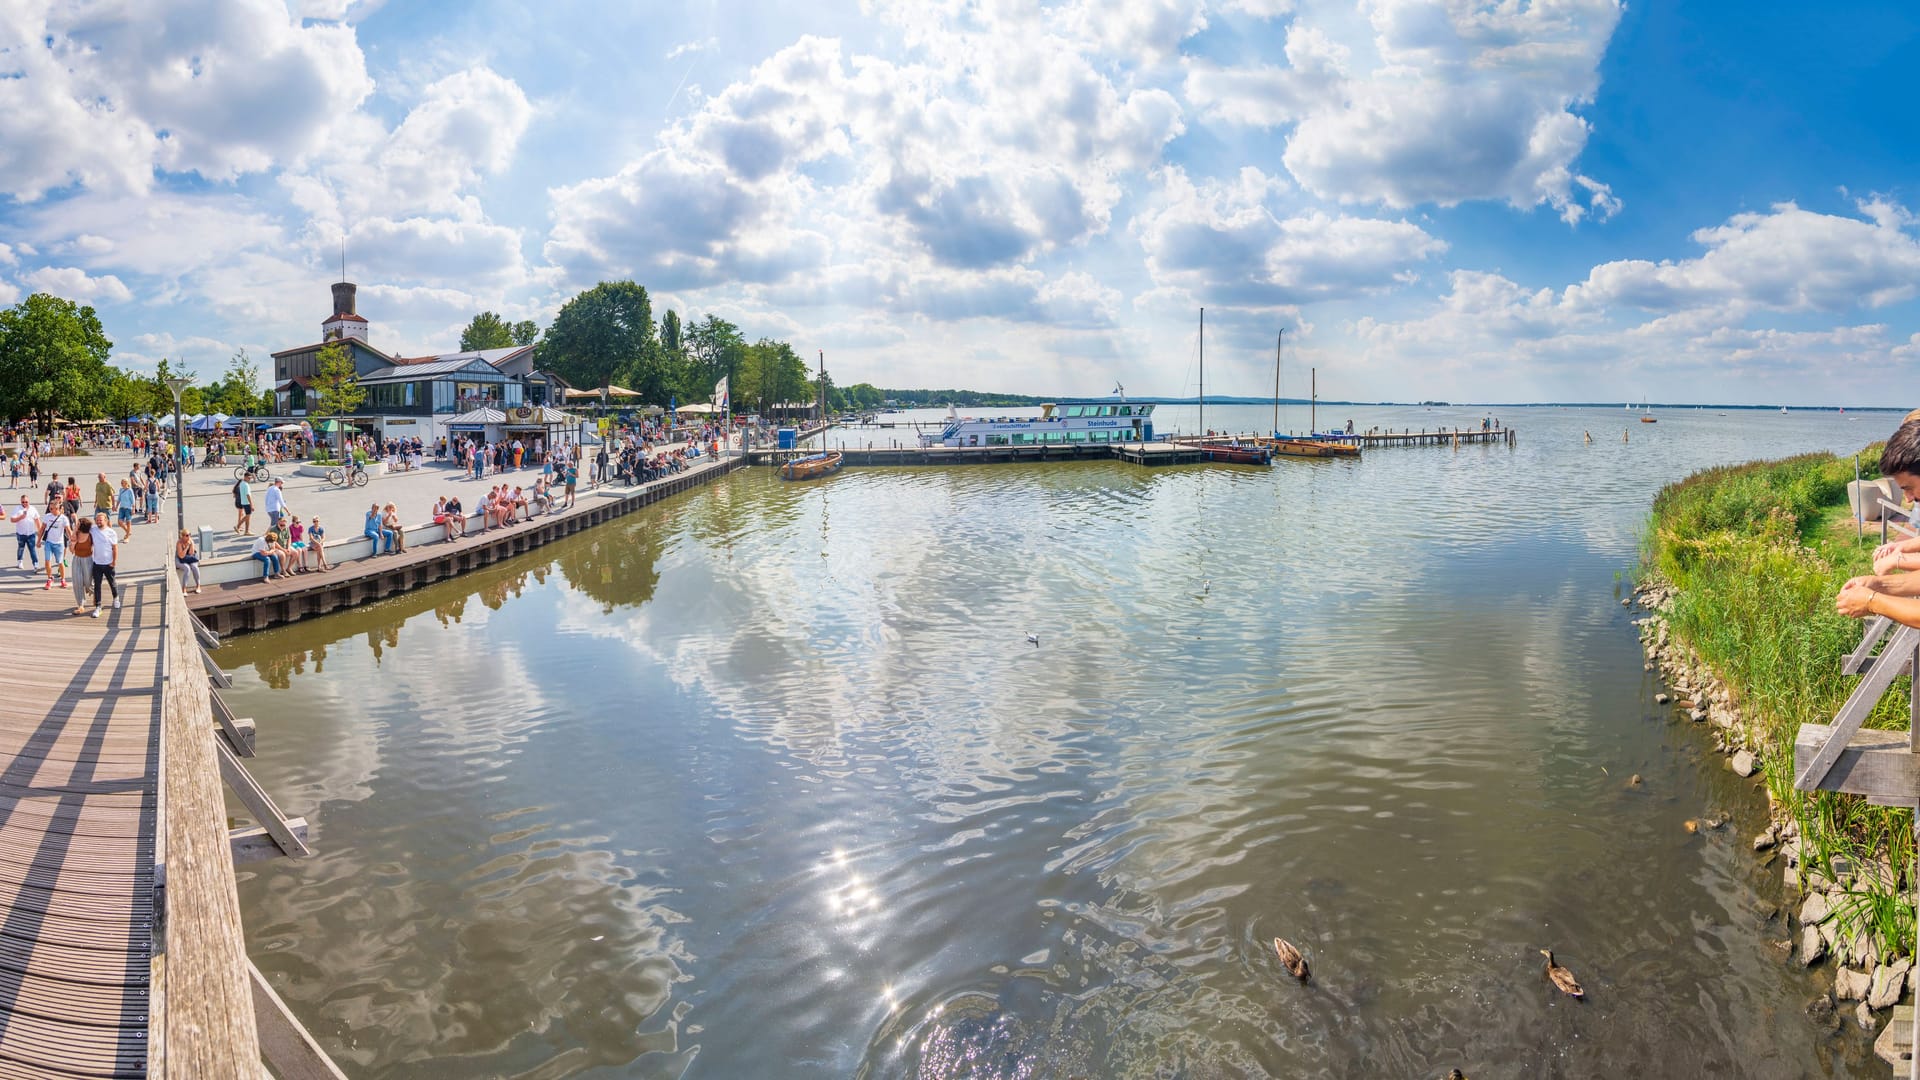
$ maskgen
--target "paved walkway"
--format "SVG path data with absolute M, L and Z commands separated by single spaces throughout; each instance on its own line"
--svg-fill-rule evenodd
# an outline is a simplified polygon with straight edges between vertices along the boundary
M 0 927 L 0 1075 L 144 1076 L 147 1055 L 156 786 L 161 707 L 161 593 L 155 575 L 120 575 L 125 607 L 97 619 L 71 616 L 71 591 L 42 591 L 37 577 L 0 568 L 0 626 L 14 656 L 0 702 Z
M 394 502 L 408 527 L 428 523 L 436 498 L 457 495 L 470 512 L 489 488 L 501 483 L 531 488 L 541 475 L 538 467 L 506 472 L 477 482 L 462 470 L 429 462 L 419 470 L 373 477 L 364 488 L 335 488 L 322 477 L 293 476 L 294 464 L 285 465 L 284 488 L 290 510 L 306 521 L 320 514 L 332 541 L 359 536 L 369 504 Z M 253 483 L 253 537 L 234 536 L 235 512 L 232 499 L 233 467 L 189 469 L 185 475 L 185 522 L 197 540 L 202 524 L 215 527 L 214 551 L 201 553 L 208 560 L 247 553 L 255 537 L 268 529 L 264 484 Z M 45 461 L 38 492 L 29 492 L 24 483 L 13 493 L 0 486 L 0 497 L 15 505 L 20 493 L 33 494 L 35 506 L 43 506 L 49 471 L 57 471 L 63 479 L 71 473 L 80 475 L 83 507 L 91 512 L 93 487 L 97 474 L 104 471 L 114 485 L 134 467 L 135 455 L 120 451 L 97 451 L 86 457 L 57 457 Z M 161 567 L 169 559 L 175 528 L 175 496 L 170 489 L 163 502 L 160 525 L 137 525 L 121 557 L 127 570 Z M 584 497 L 592 489 L 583 482 L 576 497 Z M 269 466 L 276 477 L 283 466 Z

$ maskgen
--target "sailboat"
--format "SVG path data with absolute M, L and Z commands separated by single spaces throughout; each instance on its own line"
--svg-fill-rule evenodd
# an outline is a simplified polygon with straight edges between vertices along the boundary
M 1358 457 L 1361 451 L 1358 444 L 1323 440 L 1312 436 L 1313 418 L 1310 412 L 1309 437 L 1302 438 L 1282 434 L 1278 429 L 1278 419 L 1281 379 L 1282 349 L 1284 334 L 1283 328 L 1277 337 L 1274 407 L 1274 427 L 1271 439 L 1266 441 L 1275 454 L 1283 456 L 1320 458 L 1335 457 Z M 1311 399 L 1317 403 L 1317 372 Z
M 1650 415 L 1642 415 L 1639 422 L 1646 423 L 1658 423 L 1657 418 Z M 1642 409 L 1643 413 L 1650 413 L 1650 407 L 1643 397 L 1643 402 Z
M 820 415 L 823 421 L 820 433 L 822 449 L 818 453 L 792 458 L 780 466 L 779 475 L 786 480 L 808 480 L 831 475 L 841 467 L 844 455 L 840 452 L 827 449 L 826 436 L 827 429 L 824 366 L 824 354 L 822 349 L 820 356 L 819 401 Z
M 1272 459 L 1272 449 L 1257 442 L 1241 446 L 1237 441 L 1216 443 L 1207 435 L 1204 425 L 1204 307 L 1200 311 L 1199 362 L 1199 411 L 1202 434 L 1198 443 L 1198 448 L 1206 460 L 1224 463 L 1254 465 L 1269 465 Z

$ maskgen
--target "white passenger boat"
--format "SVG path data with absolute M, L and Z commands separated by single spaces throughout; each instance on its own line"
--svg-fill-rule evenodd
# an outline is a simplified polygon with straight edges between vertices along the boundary
M 1092 443 L 1129 443 L 1154 441 L 1151 404 L 1127 402 L 1124 398 L 1068 400 L 1042 405 L 1040 416 L 977 418 L 961 418 L 950 405 L 948 420 L 940 432 L 921 435 L 922 447 L 1006 447 Z

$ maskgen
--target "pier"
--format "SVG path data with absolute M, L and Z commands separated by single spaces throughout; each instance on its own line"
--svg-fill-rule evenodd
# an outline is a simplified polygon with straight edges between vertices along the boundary
M 247 576 L 187 598 L 194 614 L 217 634 L 257 630 L 369 602 L 429 584 L 529 551 L 553 540 L 610 521 L 663 499 L 709 483 L 746 464 L 746 457 L 703 458 L 683 472 L 631 488 L 602 488 L 578 494 L 573 508 L 554 510 L 527 521 L 483 531 L 476 515 L 470 515 L 470 534 L 447 543 L 445 526 L 417 526 L 406 529 L 407 550 L 386 556 L 371 556 L 372 541 L 362 536 L 327 544 L 333 569 L 306 573 L 289 580 L 265 581 L 253 559 L 231 560 L 225 565 Z M 214 564 L 206 568 L 209 582 L 218 581 Z
M 237 760 L 252 755 L 252 724 L 221 713 L 214 686 L 225 679 L 211 665 L 178 590 L 163 575 L 146 571 L 121 580 L 122 604 L 97 619 L 73 616 L 71 591 L 44 591 L 33 578 L 0 584 L 0 613 L 21 658 L 0 711 L 0 742 L 8 760 L 0 779 L 0 885 L 8 894 L 5 923 L 0 926 L 0 1076 L 255 1078 L 265 1059 L 282 1077 L 325 1078 L 341 1076 L 247 960 L 233 868 L 236 859 L 291 850 L 304 854 L 304 822 L 285 820 Z M 223 781 L 263 826 L 229 833 Z

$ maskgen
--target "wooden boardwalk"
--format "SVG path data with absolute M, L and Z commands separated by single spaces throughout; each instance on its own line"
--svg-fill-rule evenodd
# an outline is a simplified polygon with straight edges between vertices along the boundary
M 122 580 L 123 608 L 96 619 L 71 616 L 72 592 L 44 590 L 23 572 L 0 570 L 0 624 L 6 627 L 8 670 L 0 703 L 0 887 L 6 917 L 0 925 L 0 1076 L 55 1075 L 112 1077 L 147 1075 L 153 943 L 155 841 L 162 711 L 162 595 L 157 579 Z

